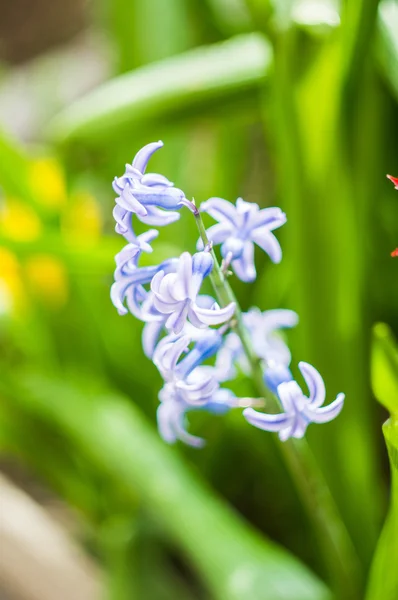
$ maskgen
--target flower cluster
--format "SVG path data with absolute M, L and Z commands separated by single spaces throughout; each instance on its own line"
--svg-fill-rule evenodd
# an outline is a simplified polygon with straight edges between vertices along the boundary
M 226 279 L 229 265 L 240 281 L 251 282 L 257 277 L 254 260 L 255 245 L 267 253 L 273 263 L 279 263 L 283 257 L 281 247 L 273 231 L 286 223 L 286 215 L 277 207 L 260 209 L 258 205 L 238 199 L 235 205 L 221 198 L 212 198 L 202 203 L 199 209 L 163 175 L 145 172 L 149 158 L 163 145 L 161 141 L 147 145 L 138 152 L 131 165 L 126 165 L 125 173 L 114 180 L 113 188 L 117 195 L 113 214 L 116 221 L 116 231 L 129 242 L 116 256 L 115 280 L 111 289 L 111 300 L 121 316 L 130 313 L 144 323 L 142 339 L 144 353 L 152 360 L 164 382 L 159 394 L 157 418 L 160 435 L 168 444 L 179 440 L 196 447 L 202 446 L 205 441 L 188 433 L 186 418 L 188 412 L 201 409 L 214 414 L 223 414 L 234 408 L 244 408 L 243 416 L 251 424 L 261 429 L 278 432 L 281 440 L 303 437 L 309 423 L 325 423 L 338 415 L 343 405 L 345 395 L 339 394 L 334 402 L 324 408 L 325 388 L 322 378 L 313 366 L 303 362 L 298 365 L 309 391 L 307 398 L 290 371 L 291 353 L 281 335 L 281 330 L 295 326 L 299 319 L 294 311 L 281 309 L 264 311 L 254 307 L 244 314 L 238 310 Z M 133 224 L 133 216 L 146 225 L 163 226 L 180 219 L 179 210 L 185 206 L 201 220 L 200 213 L 206 213 L 217 221 L 197 243 L 197 253 L 185 253 L 152 266 L 139 266 L 141 254 L 152 252 L 151 244 L 159 234 L 155 228 L 136 236 Z M 230 389 L 221 386 L 234 380 L 239 373 L 250 377 L 254 358 L 261 366 L 267 395 L 273 396 L 283 412 L 268 414 L 254 409 L 263 399 L 238 398 Z M 221 285 L 230 301 L 219 306 L 214 298 L 201 292 L 203 280 L 217 281 L 215 289 L 219 294 Z M 212 247 L 221 245 L 222 267 L 218 263 Z

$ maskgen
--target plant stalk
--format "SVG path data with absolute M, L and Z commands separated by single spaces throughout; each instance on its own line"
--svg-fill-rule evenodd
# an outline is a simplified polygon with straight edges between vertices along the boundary
M 314 527 L 328 572 L 340 599 L 353 600 L 360 598 L 359 587 L 360 564 L 353 545 L 345 525 L 340 515 L 330 490 L 311 450 L 305 439 L 293 439 L 283 442 L 274 437 L 280 452 L 289 471 L 303 505 Z M 206 232 L 200 212 L 196 208 L 194 215 L 203 244 L 210 249 L 214 264 L 210 279 L 219 303 L 224 306 L 232 302 L 236 303 L 234 331 L 239 335 L 245 353 L 250 365 L 253 380 L 258 392 L 266 401 L 267 405 L 277 413 L 281 408 L 275 396 L 269 391 L 264 382 L 261 360 L 254 352 L 248 332 L 243 322 L 241 308 L 231 287 L 221 268 Z

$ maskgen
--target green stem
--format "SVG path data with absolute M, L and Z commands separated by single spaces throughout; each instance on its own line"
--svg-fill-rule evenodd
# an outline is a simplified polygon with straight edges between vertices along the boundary
M 339 598 L 352 600 L 359 597 L 358 585 L 359 575 L 359 563 L 352 542 L 334 501 L 333 497 L 313 454 L 305 439 L 297 440 L 291 439 L 283 443 L 274 438 L 295 484 L 299 495 L 316 532 L 325 563 L 338 593 Z M 278 401 L 269 391 L 264 382 L 261 361 L 254 351 L 246 328 L 243 322 L 241 309 L 234 293 L 220 266 L 206 233 L 200 213 L 197 209 L 194 214 L 201 238 L 205 247 L 210 248 L 214 264 L 210 278 L 219 303 L 223 306 L 232 302 L 236 303 L 234 330 L 240 337 L 244 351 L 251 367 L 252 378 L 259 394 L 270 403 L 274 411 L 281 410 Z

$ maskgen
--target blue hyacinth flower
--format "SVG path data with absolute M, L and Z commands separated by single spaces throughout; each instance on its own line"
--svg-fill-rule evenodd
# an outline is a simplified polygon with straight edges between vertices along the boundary
M 154 306 L 161 313 L 168 316 L 165 324 L 167 328 L 176 334 L 181 332 L 188 319 L 194 326 L 200 328 L 212 325 L 218 325 L 231 319 L 235 310 L 235 304 L 231 303 L 226 307 L 220 308 L 216 305 L 212 308 L 204 308 L 197 302 L 198 294 L 204 278 L 209 275 L 213 267 L 213 261 L 209 252 L 201 252 L 191 256 L 187 251 L 180 256 L 176 272 L 171 273 L 161 270 L 155 274 L 151 283 L 151 290 L 154 296 Z
M 327 406 L 323 407 L 326 393 L 322 377 L 314 367 L 307 363 L 301 362 L 299 367 L 309 390 L 309 397 L 305 395 L 296 381 L 282 382 L 277 389 L 277 393 L 283 408 L 285 412 L 278 414 L 267 414 L 258 412 L 252 408 L 248 408 L 243 411 L 243 415 L 248 422 L 258 428 L 268 431 L 278 432 L 281 441 L 285 441 L 291 437 L 302 438 L 306 432 L 307 426 L 311 423 L 326 423 L 336 418 L 343 408 L 345 395 L 341 392 L 334 401 Z
M 207 235 L 210 241 L 215 245 L 221 244 L 221 251 L 223 258 L 229 262 L 238 278 L 246 282 L 250 282 L 256 279 L 256 271 L 254 263 L 254 244 L 256 244 L 266 252 L 274 263 L 280 263 L 282 256 L 282 251 L 279 243 L 272 231 L 286 223 L 286 216 L 281 209 L 276 207 L 260 209 L 257 204 L 246 202 L 239 197 L 235 206 L 229 201 L 215 197 L 201 203 L 200 210 L 207 213 L 219 222 L 207 230 Z M 198 250 L 203 249 L 203 242 L 199 240 L 197 246 Z
M 185 204 L 189 205 L 183 192 L 174 186 L 172 182 L 162 175 L 154 173 L 145 173 L 148 162 L 154 152 L 163 146 L 163 142 L 159 141 L 145 145 L 136 155 L 131 165 L 127 163 L 124 175 L 114 178 L 113 188 L 117 195 L 115 208 L 113 213 L 116 221 L 116 231 L 126 237 L 127 241 L 133 241 L 134 233 L 132 227 L 131 218 L 134 213 L 140 221 L 148 225 L 161 226 L 169 224 L 179 219 L 180 215 L 178 212 L 171 212 L 179 209 Z
M 159 342 L 153 356 L 153 360 L 164 380 L 164 385 L 159 394 L 160 405 L 157 412 L 158 429 L 163 439 L 169 443 L 173 443 L 178 439 L 189 445 L 197 447 L 202 447 L 205 441 L 200 438 L 193 436 L 186 431 L 186 412 L 193 410 L 204 410 L 215 413 L 221 414 L 238 405 L 238 401 L 232 392 L 226 389 L 220 389 L 214 367 L 203 366 L 202 362 L 216 353 L 222 342 L 221 334 L 214 330 L 207 330 L 189 351 L 190 337 L 186 335 L 168 335 Z

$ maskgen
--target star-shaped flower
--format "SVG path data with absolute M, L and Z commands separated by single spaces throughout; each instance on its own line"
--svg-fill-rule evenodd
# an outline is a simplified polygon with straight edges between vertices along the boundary
M 286 215 L 277 207 L 260 209 L 257 204 L 246 202 L 239 197 L 235 205 L 224 199 L 213 197 L 201 204 L 200 210 L 207 213 L 219 222 L 208 229 L 207 234 L 210 241 L 215 245 L 221 244 L 221 252 L 224 259 L 230 262 L 235 273 L 242 281 L 249 282 L 255 280 L 256 276 L 254 261 L 254 243 L 264 250 L 275 264 L 282 260 L 282 251 L 279 243 L 272 231 L 286 223 Z M 203 242 L 198 240 L 198 249 L 203 249 Z
M 342 410 L 345 396 L 341 392 L 334 401 L 326 407 L 322 407 L 325 400 L 326 391 L 322 377 L 314 367 L 307 363 L 301 362 L 299 367 L 309 390 L 309 397 L 305 396 L 296 381 L 283 382 L 278 386 L 277 390 L 284 412 L 279 414 L 267 414 L 256 411 L 252 408 L 248 408 L 243 411 L 243 415 L 250 424 L 263 430 L 279 432 L 280 441 L 285 441 L 291 437 L 302 438 L 306 431 L 307 426 L 311 423 L 325 423 L 334 419 Z
M 235 303 L 231 303 L 226 307 L 220 308 L 216 305 L 212 308 L 204 308 L 196 301 L 204 278 L 209 275 L 213 267 L 213 261 L 209 252 L 199 252 L 192 257 L 187 251 L 180 256 L 176 273 L 167 274 L 164 270 L 157 272 L 151 283 L 151 289 L 154 295 L 154 306 L 161 313 L 168 316 L 166 323 L 167 328 L 177 334 L 182 331 L 187 319 L 196 327 L 200 328 L 223 323 L 231 319 L 235 310 Z
M 189 204 L 181 190 L 174 187 L 173 183 L 162 175 L 153 173 L 145 173 L 148 161 L 155 151 L 163 146 L 163 142 L 159 141 L 145 145 L 136 155 L 131 165 L 127 163 L 125 172 L 122 176 L 114 178 L 113 189 L 118 195 L 116 199 L 117 205 L 114 210 L 114 217 L 117 223 L 116 231 L 126 237 L 131 243 L 133 234 L 131 220 L 132 214 L 136 214 L 139 220 L 147 225 L 163 226 L 178 220 L 180 216 L 178 212 L 164 212 L 180 209 L 185 203 Z

